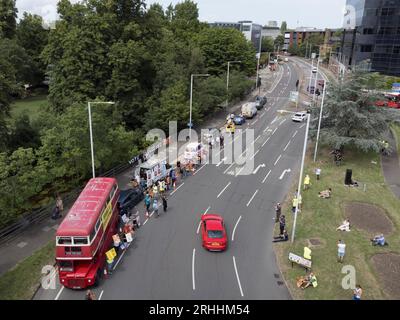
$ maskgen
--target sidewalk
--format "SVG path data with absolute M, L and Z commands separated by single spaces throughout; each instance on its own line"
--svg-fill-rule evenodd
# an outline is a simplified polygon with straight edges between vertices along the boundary
M 5 273 L 19 262 L 28 257 L 34 252 L 46 245 L 50 241 L 55 238 L 55 233 L 62 219 L 57 220 L 53 220 L 49 218 L 40 223 L 35 224 L 28 228 L 12 242 L 5 244 L 0 247 L 0 275 Z M 239 102 L 228 108 L 220 111 L 215 114 L 198 128 L 194 128 L 198 131 L 202 129 L 214 127 L 221 128 L 225 123 L 227 114 L 236 113 L 244 102 L 253 101 L 255 96 L 258 94 L 258 89 L 251 92 L 244 101 Z M 272 73 L 267 68 L 261 70 L 260 74 L 262 81 L 261 91 L 266 91 L 272 87 L 273 83 L 279 79 L 278 71 Z M 132 176 L 132 167 L 124 172 L 116 176 L 120 189 L 128 189 L 128 183 Z M 68 212 L 70 207 L 65 206 L 62 215 L 65 216 Z M 178 150 L 186 143 L 182 142 L 178 144 Z
M 396 197 L 400 199 L 400 165 L 396 141 L 392 131 L 390 131 L 390 136 L 388 139 L 388 141 L 393 150 L 393 152 L 388 156 L 381 156 L 382 169 L 385 180 L 387 184 L 391 189 L 393 193 Z

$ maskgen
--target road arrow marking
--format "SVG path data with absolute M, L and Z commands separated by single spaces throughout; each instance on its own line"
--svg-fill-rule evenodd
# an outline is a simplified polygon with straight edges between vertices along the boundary
M 286 173 L 290 173 L 291 171 L 291 169 L 287 169 L 285 170 L 284 170 L 279 178 L 279 180 L 282 180 Z
M 264 168 L 267 166 L 264 164 L 260 164 L 262 165 L 259 165 L 253 173 L 254 174 L 256 174 L 260 168 Z

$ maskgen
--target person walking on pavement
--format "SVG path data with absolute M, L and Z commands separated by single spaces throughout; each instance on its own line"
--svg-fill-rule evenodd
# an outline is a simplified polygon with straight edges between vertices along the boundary
M 338 249 L 338 262 L 343 263 L 343 261 L 345 253 L 346 244 L 341 240 L 339 240 L 337 245 Z
M 163 211 L 166 212 L 167 210 L 167 199 L 164 194 L 162 197 Z
M 149 217 L 149 211 L 151 202 L 151 198 L 149 194 L 147 192 L 144 199 L 144 200 L 146 211 L 146 217 Z
M 174 169 L 172 169 L 170 173 L 171 173 L 171 188 L 175 189 L 176 185 L 176 173 Z
M 59 209 L 60 213 L 63 211 L 63 202 L 61 197 L 60 196 L 60 195 L 57 196 L 56 205 Z
M 286 224 L 285 215 L 281 215 L 280 220 L 279 218 L 280 226 L 280 235 L 283 235 L 285 228 Z
M 158 195 L 159 191 L 156 183 L 155 182 L 152 189 L 153 193 L 153 197 L 155 198 L 158 198 Z
M 153 203 L 153 208 L 154 212 L 157 216 L 158 218 L 159 214 L 159 206 L 157 198 L 154 198 Z
M 282 204 L 278 203 L 277 204 L 275 207 L 276 216 L 275 218 L 275 222 L 278 223 L 281 215 L 281 205 Z

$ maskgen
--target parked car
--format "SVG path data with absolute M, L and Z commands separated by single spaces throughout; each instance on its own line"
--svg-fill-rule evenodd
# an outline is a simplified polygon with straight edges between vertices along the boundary
M 206 214 L 202 216 L 201 221 L 202 246 L 206 249 L 210 251 L 222 251 L 226 249 L 228 240 L 223 219 L 220 215 L 214 214 Z
M 313 67 L 312 69 L 312 73 L 317 73 L 318 70 L 317 67 Z
M 233 122 L 236 124 L 234 125 L 243 125 L 246 121 L 245 117 L 242 115 L 235 115 L 234 120 L 233 118 Z
M 292 121 L 297 122 L 302 122 L 306 119 L 307 115 L 307 113 L 305 112 L 300 112 L 296 113 L 296 114 L 292 116 Z
M 263 107 L 267 102 L 267 98 L 264 96 L 257 96 L 255 100 L 255 105 L 258 111 L 259 110 L 263 108 Z
M 144 199 L 144 195 L 140 188 L 133 188 L 135 189 L 121 190 L 120 195 L 118 202 L 120 210 L 120 214 L 122 215 L 124 214 L 128 214 L 131 209 L 133 208 Z
M 242 106 L 242 114 L 245 118 L 250 119 L 252 119 L 257 113 L 257 109 L 255 103 L 247 103 Z

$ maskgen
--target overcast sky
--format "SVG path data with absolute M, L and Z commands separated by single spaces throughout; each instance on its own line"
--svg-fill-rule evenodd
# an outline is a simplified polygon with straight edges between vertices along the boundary
M 283 21 L 287 21 L 290 28 L 294 28 L 298 26 L 324 28 L 336 28 L 342 26 L 343 18 L 343 11 L 345 6 L 346 0 L 198 0 L 194 0 L 198 5 L 200 16 L 200 20 L 209 22 L 220 21 L 235 22 L 241 20 L 249 20 L 264 25 L 270 20 L 276 20 L 279 24 Z M 47 21 L 55 20 L 57 16 L 56 9 L 57 0 L 17 0 L 17 5 L 19 12 L 19 17 L 25 11 L 41 15 Z M 165 9 L 171 2 L 175 4 L 182 1 L 178 0 L 144 0 L 148 4 L 159 2 Z M 72 0 L 72 2 L 77 2 L 77 0 Z

